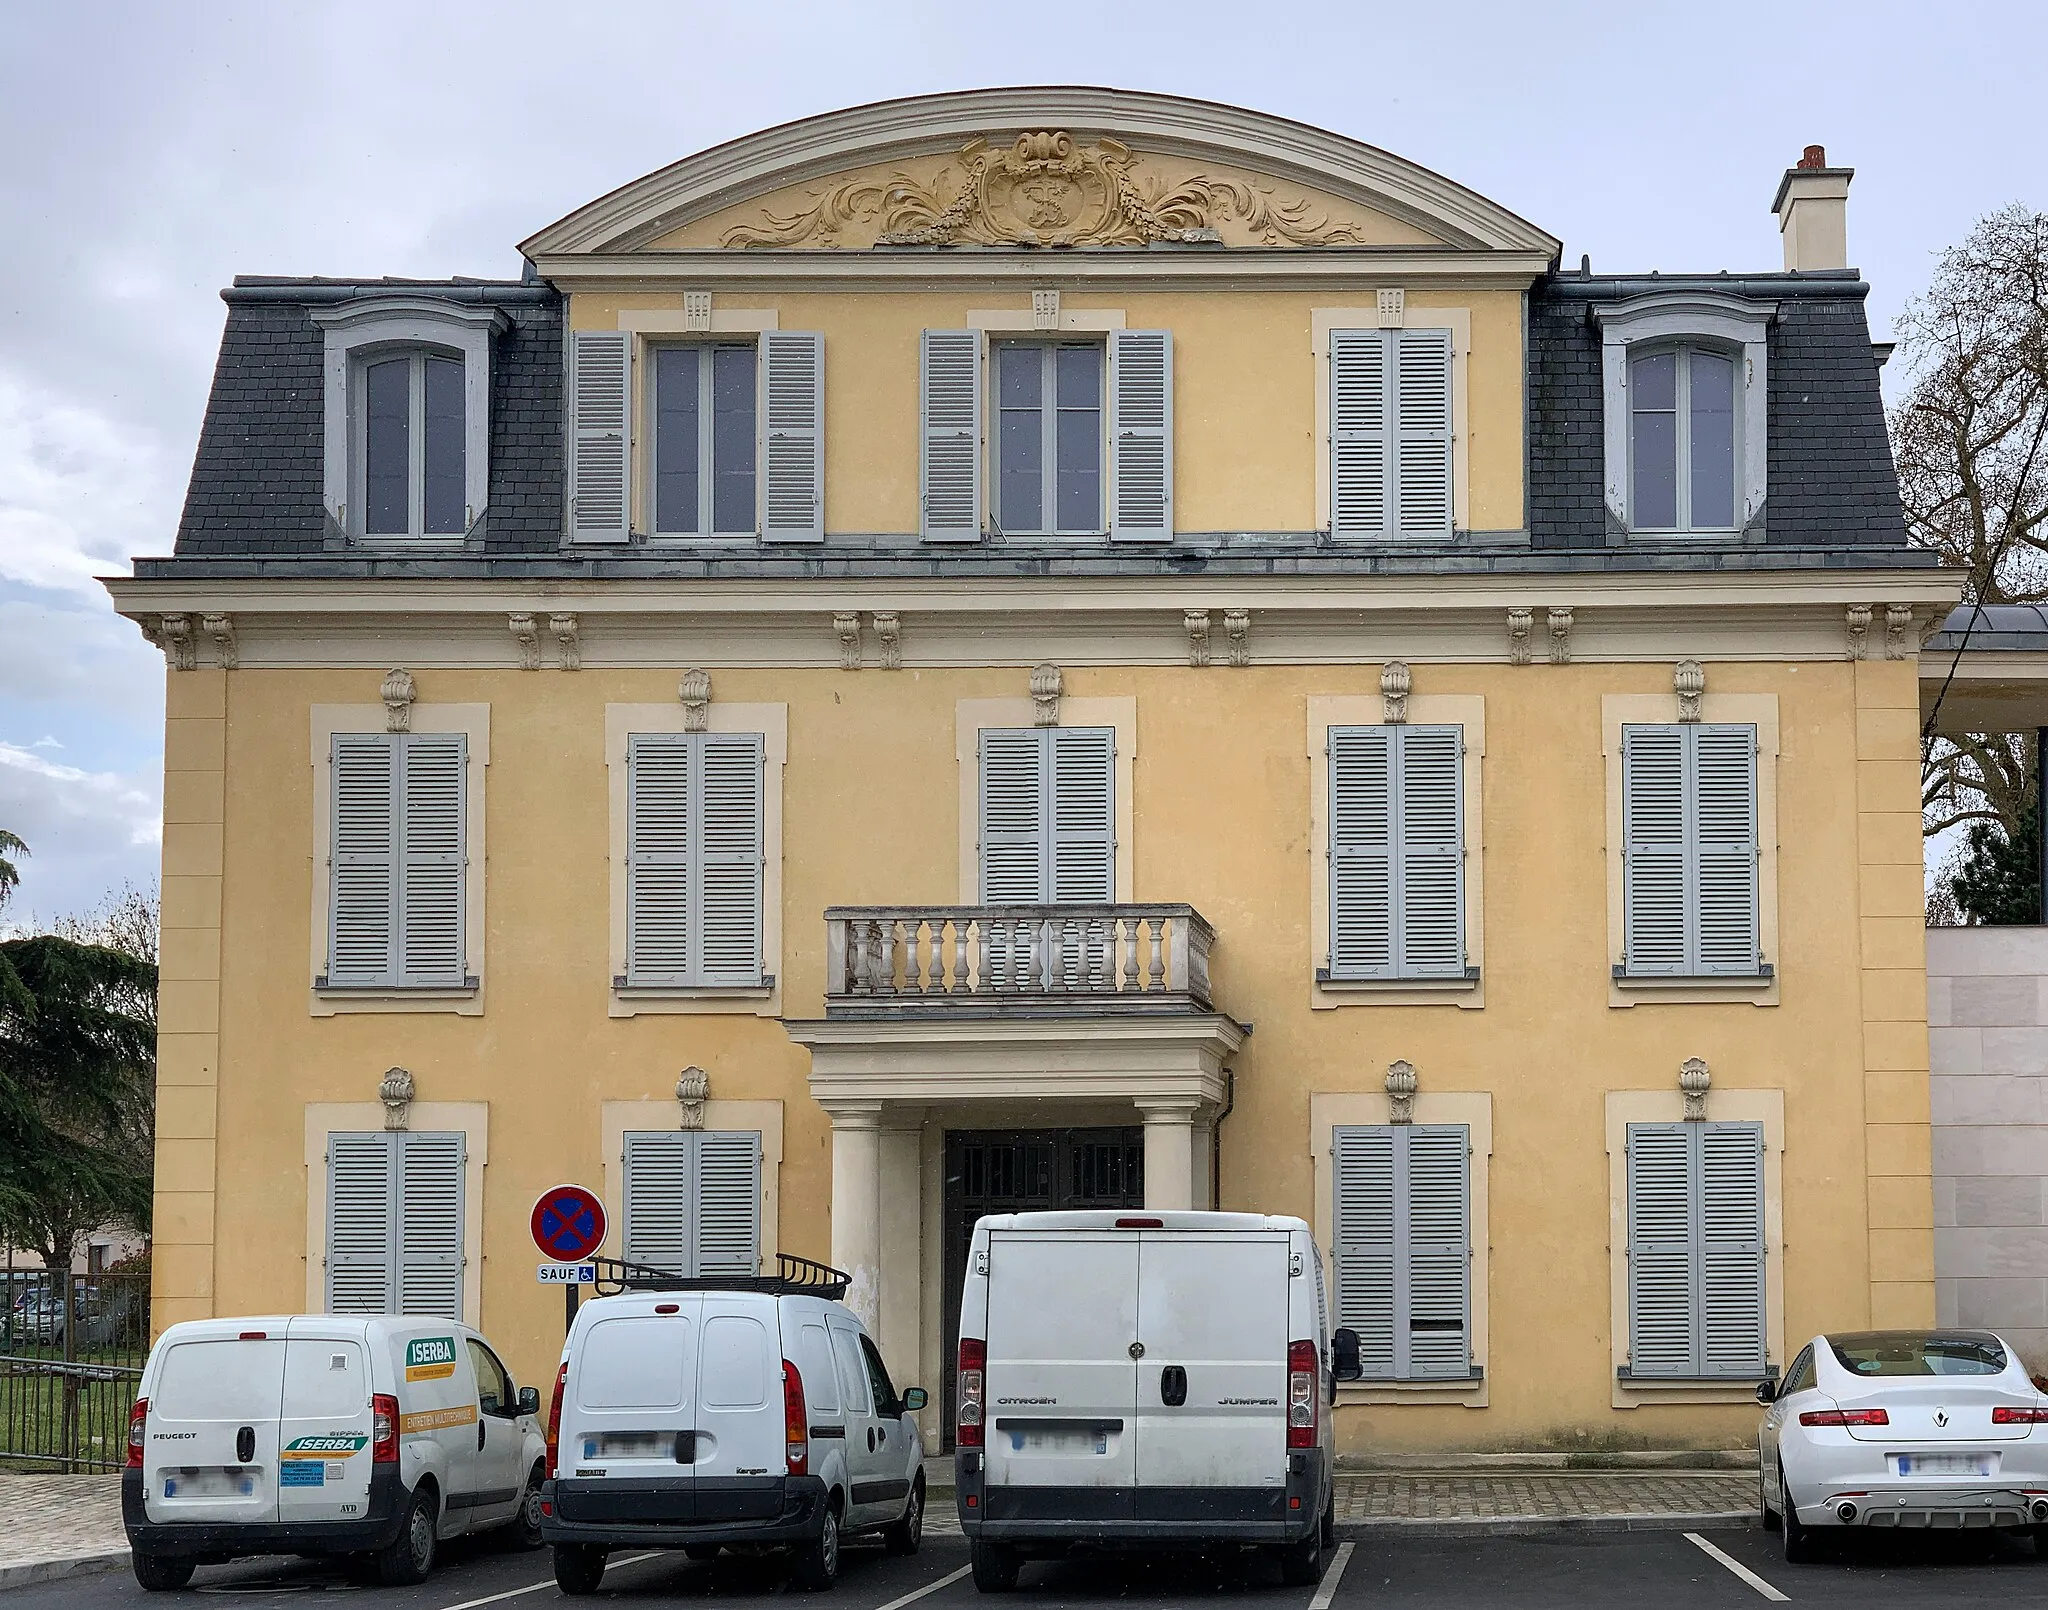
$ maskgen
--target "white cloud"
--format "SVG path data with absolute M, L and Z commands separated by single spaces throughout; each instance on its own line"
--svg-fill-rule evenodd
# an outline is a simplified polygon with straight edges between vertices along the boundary
M 16 859 L 22 879 L 4 919 L 23 927 L 87 909 L 123 884 L 153 885 L 157 878 L 161 837 L 160 773 L 153 767 L 131 772 L 92 771 L 55 762 L 29 749 L 0 740 L 0 822 L 29 845 L 30 855 Z

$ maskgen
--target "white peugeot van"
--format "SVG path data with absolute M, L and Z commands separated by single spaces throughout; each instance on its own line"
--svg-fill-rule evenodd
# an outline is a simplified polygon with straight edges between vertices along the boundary
M 549 1417 L 550 1479 L 544 1491 L 541 1530 L 554 1548 L 556 1579 L 565 1594 L 590 1594 L 602 1579 L 608 1549 L 619 1547 L 683 1548 L 693 1559 L 711 1559 L 722 1547 L 745 1550 L 790 1549 L 799 1586 L 822 1591 L 837 1579 L 842 1537 L 878 1530 L 892 1553 L 915 1553 L 921 1539 L 925 1498 L 921 1443 L 912 1415 L 928 1401 L 919 1387 L 897 1393 L 875 1345 L 856 1316 L 839 1302 L 846 1276 L 784 1253 L 777 1277 L 681 1278 L 634 1270 L 626 1291 L 582 1305 L 565 1348 Z
M 1290 1583 L 1317 1581 L 1333 1532 L 1329 1333 L 1320 1257 L 1308 1225 L 1298 1218 L 1195 1211 L 1065 1211 L 986 1216 L 974 1228 L 964 1277 L 956 1391 L 956 1469 L 959 1509 L 977 1587 L 1000 1592 L 1015 1585 L 1021 1559 L 1082 1545 L 1137 1546 L 1256 1544 L 1274 1550 Z
M 151 1591 L 185 1587 L 196 1565 L 261 1554 L 353 1555 L 389 1584 L 418 1583 L 432 1568 L 438 1539 L 509 1524 L 528 1547 L 538 1547 L 544 1453 L 536 1388 L 519 1388 L 481 1335 L 452 1320 L 331 1315 L 197 1320 L 171 1325 L 152 1348 L 130 1416 L 122 1508 L 137 1581 Z

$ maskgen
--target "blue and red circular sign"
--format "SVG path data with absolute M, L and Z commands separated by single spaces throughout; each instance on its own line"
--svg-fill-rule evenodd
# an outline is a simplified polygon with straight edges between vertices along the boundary
M 556 1262 L 575 1263 L 592 1256 L 603 1243 L 607 1230 L 606 1208 L 596 1194 L 577 1184 L 562 1184 L 542 1193 L 534 1205 L 530 1222 L 533 1239 L 543 1255 Z

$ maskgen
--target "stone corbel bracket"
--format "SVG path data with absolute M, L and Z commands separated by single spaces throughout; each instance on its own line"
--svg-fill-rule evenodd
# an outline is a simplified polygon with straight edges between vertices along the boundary
M 679 682 L 678 692 L 684 713 L 684 732 L 689 733 L 700 733 L 708 730 L 708 710 L 712 695 L 710 674 L 707 670 L 694 668 L 685 671 Z
M 1706 673 L 1698 661 L 1689 659 L 1679 662 L 1674 669 L 1674 688 L 1678 703 L 1678 720 L 1683 723 L 1698 723 L 1701 719 L 1702 701 L 1706 685 Z
M 1390 1063 L 1383 1083 L 1389 1099 L 1389 1123 L 1393 1125 L 1410 1125 L 1413 1121 L 1413 1103 L 1418 1085 L 1416 1070 L 1409 1061 L 1402 1059 Z
M 903 665 L 900 614 L 895 611 L 874 611 L 870 617 L 880 650 L 880 668 L 886 671 L 900 671 Z
M 233 616 L 223 613 L 208 613 L 201 616 L 201 628 L 213 644 L 217 663 L 221 669 L 232 670 L 238 667 L 238 650 Z
M 674 1091 L 680 1108 L 679 1129 L 687 1131 L 704 1129 L 705 1105 L 708 1098 L 708 1077 L 704 1070 L 693 1065 L 682 1070 Z
M 508 615 L 508 629 L 518 648 L 520 669 L 537 672 L 541 663 L 541 650 L 538 625 L 532 613 L 516 612 Z
M 1888 660 L 1901 661 L 1908 657 L 1907 637 L 1913 623 L 1913 609 L 1911 605 L 1894 603 L 1885 607 L 1886 627 L 1885 653 Z M 1919 645 L 1916 641 L 1913 646 L 1916 651 Z
M 1533 609 L 1518 605 L 1507 610 L 1508 656 L 1510 665 L 1523 666 L 1530 664 L 1532 658 L 1531 635 L 1533 620 Z
M 410 731 L 411 709 L 417 698 L 416 681 L 407 669 L 394 668 L 387 673 L 380 686 L 380 697 L 386 708 L 387 733 L 406 733 Z
M 862 667 L 861 623 L 859 611 L 835 611 L 832 616 L 832 626 L 839 647 L 841 670 L 858 672 Z
M 384 1075 L 378 1087 L 378 1097 L 385 1110 L 385 1129 L 389 1131 L 405 1131 L 409 1124 L 409 1109 L 416 1097 L 416 1083 L 412 1074 L 402 1066 L 393 1066 Z
M 580 634 L 578 616 L 573 613 L 551 613 L 548 618 L 549 630 L 558 646 L 560 668 L 565 671 L 575 671 L 581 668 Z
M 1227 643 L 1228 664 L 1233 667 L 1245 667 L 1250 665 L 1249 631 L 1250 623 L 1248 608 L 1232 608 L 1224 610 L 1224 624 Z
M 1029 689 L 1034 706 L 1034 724 L 1039 727 L 1058 727 L 1060 718 L 1060 703 L 1063 693 L 1063 676 L 1060 666 L 1050 662 L 1042 662 L 1030 672 Z
M 1711 1082 L 1710 1066 L 1698 1056 L 1685 1059 L 1680 1069 L 1678 1083 L 1685 1102 L 1684 1119 L 1689 1122 L 1703 1122 L 1706 1118 L 1706 1101 Z
M 190 616 L 182 614 L 167 614 L 154 617 L 144 617 L 140 623 L 146 639 L 165 654 L 168 668 L 175 671 L 188 671 L 196 668 L 196 651 Z
M 1571 634 L 1574 622 L 1574 612 L 1571 606 L 1552 606 L 1547 609 L 1547 623 L 1550 640 L 1549 649 L 1549 662 L 1556 665 L 1570 664 L 1571 655 Z
M 1873 607 L 1868 604 L 1850 604 L 1845 608 L 1845 632 L 1847 656 L 1852 661 L 1862 660 L 1866 654 L 1867 635 L 1873 616 Z
M 1210 638 L 1211 616 L 1207 609 L 1184 609 L 1182 619 L 1183 627 L 1188 639 L 1188 664 L 1194 668 L 1208 667 L 1211 662 L 1211 642 Z
M 1380 677 L 1383 723 L 1387 725 L 1405 724 L 1407 717 L 1407 704 L 1412 685 L 1412 673 L 1406 662 L 1393 660 L 1386 663 Z

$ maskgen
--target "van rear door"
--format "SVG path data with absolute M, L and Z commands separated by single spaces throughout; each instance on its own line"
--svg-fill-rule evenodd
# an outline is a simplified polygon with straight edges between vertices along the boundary
M 278 1472 L 278 1518 L 283 1521 L 337 1520 L 366 1515 L 372 1466 L 371 1389 L 367 1356 L 358 1335 L 316 1318 L 292 1319 L 285 1344 Z
M 990 1230 L 988 1251 L 985 1410 L 986 1479 L 989 1486 L 1116 1488 L 1127 1498 L 1136 1474 L 1133 1456 L 1138 1364 L 1130 1351 L 1138 1333 L 1139 1237 L 1126 1231 Z
M 150 1392 L 144 1462 L 145 1512 L 151 1522 L 255 1523 L 276 1521 L 279 1426 L 286 1348 L 284 1321 L 273 1331 L 239 1331 L 228 1324 L 177 1340 L 165 1349 Z
M 689 1473 L 696 1478 L 696 1519 L 707 1523 L 774 1519 L 782 1510 L 781 1482 L 786 1466 L 781 1367 L 784 1354 L 775 1299 L 766 1295 L 711 1293 L 703 1298 L 697 1355 L 696 1401 Z
M 605 1299 L 606 1309 L 570 1341 L 569 1382 L 560 1431 L 560 1474 L 595 1489 L 610 1480 L 660 1481 L 662 1486 L 616 1497 L 594 1498 L 586 1515 L 574 1487 L 557 1495 L 564 1518 L 673 1524 L 694 1519 L 690 1436 L 695 1424 L 701 1294 L 662 1294 L 628 1300 Z
M 1283 1486 L 1287 1468 L 1285 1424 L 1290 1286 L 1289 1248 L 1287 1232 L 1146 1230 L 1140 1234 L 1137 1335 L 1145 1347 L 1136 1382 L 1136 1471 L 1138 1484 L 1146 1489 Z

